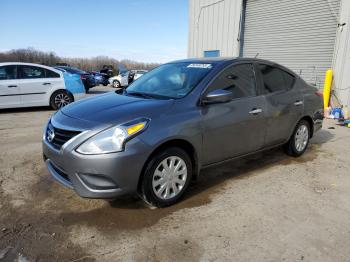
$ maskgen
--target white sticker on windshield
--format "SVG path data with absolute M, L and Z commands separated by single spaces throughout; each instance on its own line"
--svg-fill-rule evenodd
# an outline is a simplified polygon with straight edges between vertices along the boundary
M 213 66 L 210 64 L 191 64 L 186 67 L 191 68 L 202 68 L 209 69 Z

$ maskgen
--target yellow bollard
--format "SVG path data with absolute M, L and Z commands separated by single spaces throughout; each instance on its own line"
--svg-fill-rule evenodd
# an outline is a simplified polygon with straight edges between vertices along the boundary
M 334 70 L 330 69 L 326 71 L 324 82 L 323 95 L 324 105 L 324 109 L 328 108 L 330 99 L 331 88 L 333 75 L 333 71 Z

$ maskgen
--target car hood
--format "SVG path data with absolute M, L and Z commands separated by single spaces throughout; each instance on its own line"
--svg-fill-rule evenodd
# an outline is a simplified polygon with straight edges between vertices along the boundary
M 166 114 L 170 109 L 174 103 L 174 100 L 145 99 L 137 97 L 120 95 L 114 92 L 111 92 L 104 95 L 101 95 L 81 100 L 71 104 L 61 109 L 61 112 L 65 115 L 73 118 L 90 122 L 108 124 L 118 124 L 142 117 L 150 118 L 159 117 L 163 114 Z

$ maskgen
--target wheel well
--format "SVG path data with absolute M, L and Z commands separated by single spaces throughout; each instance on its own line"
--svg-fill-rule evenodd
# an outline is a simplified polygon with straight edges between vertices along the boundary
M 307 121 L 309 123 L 310 129 L 310 138 L 314 137 L 313 136 L 314 130 L 314 126 L 313 126 L 314 124 L 312 118 L 309 116 L 305 116 L 299 121 L 303 120 Z
M 175 147 L 180 148 L 186 152 L 189 156 L 191 160 L 193 168 L 193 173 L 192 178 L 194 181 L 197 177 L 198 169 L 198 158 L 195 149 L 191 143 L 185 140 L 181 139 L 172 139 L 174 140 L 167 141 L 157 147 L 151 154 L 148 158 L 143 167 L 142 170 L 138 183 L 138 190 L 140 190 L 140 188 L 145 170 L 147 165 L 149 162 L 153 157 L 155 155 L 161 151 L 165 150 L 166 148 Z

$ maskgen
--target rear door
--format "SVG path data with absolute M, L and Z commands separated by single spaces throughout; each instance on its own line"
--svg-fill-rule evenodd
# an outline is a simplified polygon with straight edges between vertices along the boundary
M 255 75 L 252 63 L 242 63 L 233 65 L 224 70 L 209 86 L 205 94 L 216 89 L 224 89 L 232 92 L 234 97 L 232 101 L 226 103 L 206 105 L 202 107 L 203 143 L 203 153 L 204 165 L 210 164 L 253 152 L 259 149 L 264 145 L 265 125 L 264 111 L 265 105 L 265 100 L 263 96 L 258 96 L 257 92 Z
M 288 72 L 276 65 L 260 63 L 256 65 L 262 93 L 263 93 L 266 101 L 266 125 L 265 146 L 267 147 L 286 142 L 296 125 L 297 121 L 301 118 L 303 111 L 303 98 L 297 82 L 297 78 Z
M 18 65 L 19 71 L 19 82 L 21 90 L 21 94 L 22 104 L 26 106 L 45 105 L 49 105 L 48 96 L 52 93 L 51 90 L 58 89 L 57 86 L 62 86 L 63 89 L 62 80 L 59 74 L 53 71 L 40 67 L 28 65 Z
M 17 66 L 15 65 L 9 65 L 5 66 L 0 66 L 0 108 L 3 108 L 16 106 L 20 105 L 20 90 L 17 78 Z

